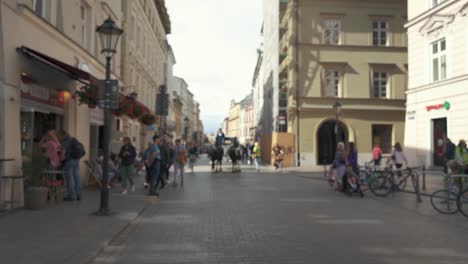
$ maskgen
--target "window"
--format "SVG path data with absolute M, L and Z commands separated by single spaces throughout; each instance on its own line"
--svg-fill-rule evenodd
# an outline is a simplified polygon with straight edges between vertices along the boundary
M 436 6 L 446 0 L 430 0 L 432 3 L 432 7 Z
M 323 29 L 324 27 L 323 34 L 323 40 L 324 44 L 329 44 L 336 45 L 340 44 L 341 25 L 341 21 L 336 19 L 325 19 L 323 25 Z
M 38 15 L 43 17 L 44 15 L 44 1 L 42 0 L 34 0 L 33 3 L 33 9 Z
M 91 47 L 91 12 L 90 7 L 83 2 L 82 2 L 80 7 L 81 29 L 81 34 L 82 44 L 85 49 L 89 50 Z
M 446 42 L 445 38 L 431 44 L 432 48 L 432 80 L 435 81 L 445 80 L 447 77 L 447 72 L 446 51 Z
M 332 69 L 327 69 L 325 70 L 324 71 L 324 81 L 323 96 L 330 97 L 338 97 L 340 93 L 340 82 L 341 74 L 339 71 Z
M 372 36 L 373 46 L 387 46 L 388 44 L 388 37 L 389 23 L 384 21 L 375 21 L 371 24 L 373 29 Z
M 378 98 L 387 98 L 388 93 L 387 91 L 389 74 L 385 72 L 375 72 L 374 70 L 373 75 L 373 83 L 372 87 L 373 93 L 373 97 Z
M 372 146 L 379 145 L 381 148 L 383 153 L 389 154 L 392 150 L 392 131 L 393 129 L 392 125 L 372 125 Z

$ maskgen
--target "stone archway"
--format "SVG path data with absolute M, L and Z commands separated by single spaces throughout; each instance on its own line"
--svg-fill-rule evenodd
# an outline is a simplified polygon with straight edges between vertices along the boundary
M 336 120 L 327 120 L 322 122 L 317 130 L 316 136 L 317 140 L 317 164 L 322 165 L 327 164 L 331 164 L 334 160 L 336 149 L 337 142 L 336 141 L 335 128 Z M 348 135 L 349 133 L 347 127 L 343 122 L 339 122 L 339 141 L 343 142 L 348 145 Z

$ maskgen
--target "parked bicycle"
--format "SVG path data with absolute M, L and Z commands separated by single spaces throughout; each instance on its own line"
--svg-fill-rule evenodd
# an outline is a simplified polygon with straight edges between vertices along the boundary
M 379 166 L 375 166 L 373 161 L 365 163 L 364 167 L 361 167 L 360 172 L 360 178 L 361 188 L 363 192 L 370 190 L 374 195 L 381 197 L 385 194 L 387 189 L 386 182 L 386 178 L 382 176 L 387 175 L 389 168 L 388 166 L 383 168 Z M 382 193 L 383 190 L 383 195 Z
M 466 217 L 468 217 L 468 188 L 466 188 L 458 195 L 457 200 L 457 208 L 460 213 Z M 466 175 L 465 176 L 466 178 Z
M 393 170 L 391 165 L 387 165 L 387 166 L 382 175 L 378 177 L 369 183 L 369 187 L 372 192 L 377 196 L 384 197 L 388 196 L 390 193 L 398 191 L 405 191 L 408 185 L 407 183 L 408 179 L 411 179 L 411 183 L 414 190 L 419 198 L 419 181 L 418 183 L 419 174 L 416 167 L 408 167 L 405 169 L 401 169 Z
M 431 194 L 430 199 L 432 207 L 438 212 L 442 214 L 455 214 L 459 211 L 458 200 L 460 196 L 460 208 L 463 210 L 464 207 L 468 214 L 468 205 L 464 205 L 468 202 L 468 192 L 465 196 L 461 196 L 462 192 L 461 191 L 465 189 L 464 186 L 464 182 L 468 179 L 468 175 L 460 174 L 449 175 L 445 176 L 445 188 L 434 192 Z M 468 215 L 464 214 L 466 217 Z

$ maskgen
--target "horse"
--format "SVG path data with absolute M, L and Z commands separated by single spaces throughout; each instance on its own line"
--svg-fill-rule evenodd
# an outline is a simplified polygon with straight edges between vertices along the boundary
M 212 145 L 209 150 L 208 154 L 210 158 L 211 162 L 212 170 L 214 172 L 222 172 L 222 161 L 224 154 L 224 150 L 222 146 L 220 145 Z
M 240 162 L 242 158 L 242 155 L 240 145 L 237 139 L 238 138 L 233 138 L 232 143 L 228 150 L 228 154 L 232 162 L 232 171 L 233 173 L 237 172 L 241 172 Z

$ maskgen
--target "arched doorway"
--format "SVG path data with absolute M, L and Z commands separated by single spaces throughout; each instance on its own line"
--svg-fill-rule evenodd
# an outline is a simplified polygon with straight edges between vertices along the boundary
M 334 154 L 335 156 L 337 141 L 336 143 L 335 126 L 336 122 L 334 120 L 330 120 L 322 123 L 319 128 L 317 134 L 317 146 L 318 156 L 317 154 L 318 161 L 317 163 L 321 165 L 333 163 L 334 159 Z M 346 126 L 341 122 L 339 122 L 339 141 L 343 142 L 348 143 L 348 131 Z

